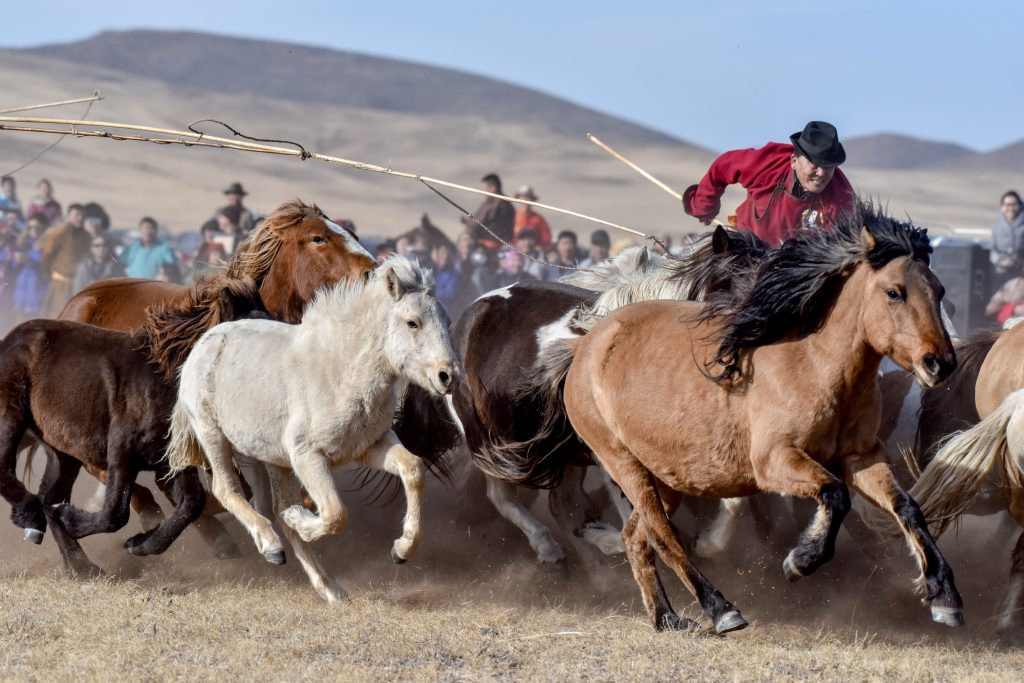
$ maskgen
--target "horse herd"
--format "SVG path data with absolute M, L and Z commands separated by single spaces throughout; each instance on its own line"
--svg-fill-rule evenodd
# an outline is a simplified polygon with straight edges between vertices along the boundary
M 0 342 L 0 491 L 26 538 L 39 544 L 48 528 L 71 573 L 98 573 L 76 539 L 123 528 L 134 506 L 145 530 L 123 544 L 134 555 L 161 554 L 191 522 L 222 557 L 237 554 L 237 546 L 215 514 L 225 509 L 238 519 L 269 563 L 286 561 L 280 530 L 320 596 L 333 603 L 346 596 L 307 544 L 344 528 L 349 514 L 332 479 L 331 468 L 350 462 L 399 477 L 408 501 L 402 532 L 392 545 L 392 560 L 404 563 L 420 543 L 424 481 L 428 471 L 445 476 L 455 456 L 471 460 L 486 477 L 488 496 L 500 514 L 524 531 L 541 564 L 564 565 L 565 550 L 515 493 L 521 487 L 546 489 L 558 525 L 608 554 L 625 552 L 652 623 L 657 629 L 690 629 L 695 624 L 674 612 L 654 563 L 659 556 L 699 603 L 714 632 L 722 634 L 748 625 L 738 609 L 698 570 L 670 520 L 694 496 L 721 500 L 719 516 L 693 547 L 702 556 L 723 548 L 746 500 L 757 507 L 760 492 L 807 498 L 818 508 L 782 564 L 791 582 L 808 576 L 831 559 L 843 518 L 870 520 L 904 537 L 921 572 L 916 587 L 935 622 L 962 625 L 962 604 L 951 569 L 932 537 L 981 499 L 1024 524 L 1024 371 L 1018 361 L 1024 328 L 953 345 L 939 309 L 944 289 L 928 267 L 930 246 L 926 231 L 890 218 L 863 202 L 829 231 L 808 230 L 772 249 L 745 231 L 718 228 L 681 257 L 660 257 L 640 248 L 556 282 L 525 282 L 480 296 L 453 325 L 433 293 L 430 272 L 396 255 L 378 266 L 350 231 L 332 223 L 315 207 L 296 200 L 280 206 L 241 248 L 225 273 L 190 288 L 128 278 L 97 283 L 74 297 L 58 320 L 28 321 Z M 1017 630 L 1024 604 L 1024 533 L 1015 550 L 1000 627 Z M 67 502 L 82 466 L 105 485 L 101 510 L 88 511 Z M 39 445 L 47 454 L 46 470 L 35 495 L 16 476 L 16 460 Z M 583 486 L 585 473 L 594 464 L 622 520 L 621 533 Z M 134 481 L 146 469 L 175 508 L 166 517 L 149 491 Z M 914 452 L 917 466 L 908 471 L 889 457 L 895 447 Z M 879 376 L 885 356 L 903 369 Z M 851 489 L 875 509 L 854 508 Z

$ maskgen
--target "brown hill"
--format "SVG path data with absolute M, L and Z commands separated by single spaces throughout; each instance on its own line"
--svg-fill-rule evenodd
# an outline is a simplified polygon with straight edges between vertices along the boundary
M 977 156 L 976 152 L 958 144 L 929 141 L 908 136 L 888 133 L 881 133 L 868 136 L 854 137 L 844 141 L 850 167 L 881 169 L 920 169 L 959 161 Z

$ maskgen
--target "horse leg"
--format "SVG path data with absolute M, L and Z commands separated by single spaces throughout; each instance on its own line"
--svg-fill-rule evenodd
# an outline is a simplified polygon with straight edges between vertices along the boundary
M 619 446 L 613 458 L 601 457 L 601 461 L 635 508 L 634 515 L 639 515 L 640 532 L 648 544 L 652 544 L 662 559 L 677 575 L 684 585 L 697 600 L 705 614 L 711 619 L 715 632 L 720 634 L 744 628 L 748 625 L 739 612 L 702 574 L 688 559 L 680 541 L 667 516 L 665 503 L 659 493 L 654 477 L 626 447 Z M 649 594 L 644 603 L 658 605 L 654 597 L 658 582 L 651 583 L 650 576 L 658 577 L 652 561 L 633 540 L 633 549 L 627 551 L 637 582 L 646 581 L 646 588 L 641 584 L 642 593 L 646 590 Z M 655 610 L 648 613 L 655 619 L 654 628 L 665 628 L 657 620 L 664 618 Z M 624 542 L 629 550 L 631 540 L 624 536 Z
M 47 463 L 43 478 L 40 484 L 39 494 L 50 525 L 50 533 L 60 551 L 65 568 L 72 575 L 78 577 L 93 577 L 103 575 L 102 570 L 89 560 L 81 546 L 76 539 L 72 538 L 52 514 L 53 506 L 69 501 L 73 485 L 82 467 L 82 462 L 66 454 L 47 449 Z
M 423 507 L 424 467 L 421 459 L 410 452 L 403 446 L 393 431 L 389 430 L 387 434 L 371 448 L 366 462 L 370 466 L 398 476 L 401 480 L 405 491 L 407 502 L 407 510 L 403 522 L 403 535 L 394 541 L 391 556 L 394 562 L 400 564 L 408 560 L 414 552 L 422 536 L 421 516 Z
M 304 541 L 312 542 L 328 534 L 338 533 L 344 529 L 348 519 L 348 512 L 337 491 L 332 475 L 330 464 L 327 458 L 321 451 L 313 450 L 294 453 L 290 459 L 292 468 L 300 483 L 315 503 L 317 513 L 313 513 L 298 503 L 289 506 L 280 513 L 281 519 L 299 534 Z
M 141 524 L 144 530 L 150 530 L 158 526 L 165 518 L 162 510 L 149 489 L 136 483 L 132 485 L 131 506 L 139 515 Z M 101 501 L 105 499 L 105 488 L 107 481 L 107 475 L 106 470 L 86 464 L 84 469 L 101 483 L 96 492 Z
M 199 517 L 205 505 L 206 493 L 198 474 L 196 468 L 187 468 L 170 477 L 165 467 L 156 472 L 156 482 L 159 488 L 175 506 L 173 512 L 156 527 L 128 539 L 124 544 L 124 549 L 135 555 L 151 555 L 163 553 L 189 524 Z
M 718 556 L 725 551 L 734 536 L 744 509 L 748 507 L 749 503 L 747 498 L 726 498 L 720 500 L 718 513 L 710 526 L 705 530 L 700 531 L 693 546 L 697 555 L 702 558 L 710 558 Z
M 801 450 L 787 446 L 775 448 L 752 458 L 756 483 L 763 490 L 815 499 L 819 507 L 810 524 L 801 535 L 796 546 L 791 549 L 783 562 L 784 573 L 790 581 L 795 581 L 814 572 L 834 555 L 835 543 L 841 524 L 851 505 L 849 491 L 844 484 Z
M 1010 637 L 1020 637 L 1019 632 L 1024 618 L 1024 532 L 1021 532 L 1011 554 L 1011 564 L 1006 594 L 1001 602 L 997 627 L 1000 633 Z M 1006 478 L 1011 488 L 1009 508 L 1011 515 L 1020 527 L 1024 528 L 1024 490 L 1017 484 L 1015 475 Z
M 591 546 L 596 547 L 603 555 L 617 555 L 625 552 L 621 530 L 604 521 L 600 509 L 587 493 L 584 486 L 586 474 L 589 468 L 585 466 L 574 465 L 566 468 L 565 477 L 559 486 L 549 492 L 549 509 L 564 531 L 570 531 Z M 624 498 L 616 486 L 614 497 L 619 499 Z M 582 520 L 577 514 L 582 506 Z M 586 564 L 593 565 L 588 559 Z M 604 475 L 605 482 L 608 476 Z
M 347 594 L 325 570 L 316 554 L 305 540 L 288 524 L 282 524 L 281 528 L 283 533 L 317 593 L 329 603 L 337 603 L 347 599 Z M 274 509 L 279 514 L 299 501 L 293 473 L 287 469 L 267 464 L 266 471 Z
M 517 497 L 515 488 L 513 485 L 485 474 L 487 496 L 501 516 L 513 524 L 523 532 L 542 567 L 561 570 L 565 568 L 566 557 L 563 548 L 554 539 L 549 529 L 533 516 Z
M 646 532 L 640 527 L 640 513 L 634 512 L 623 526 L 622 534 L 624 550 L 631 567 L 636 582 L 640 588 L 643 602 L 649 614 L 653 615 L 656 630 L 688 630 L 696 624 L 688 618 L 678 616 L 671 605 L 657 571 L 655 560 L 655 551 L 647 539 Z
M 925 601 L 930 607 L 933 621 L 950 626 L 963 626 L 962 599 L 955 586 L 952 570 L 941 553 L 928 530 L 926 521 L 917 504 L 897 483 L 888 458 L 880 447 L 865 455 L 846 457 L 844 464 L 845 479 L 862 495 L 869 501 L 894 517 L 902 530 L 922 572 L 917 586 L 925 592 Z
M 273 564 L 284 564 L 286 560 L 281 539 L 273 528 L 272 522 L 255 511 L 243 494 L 242 483 L 238 473 L 234 466 L 232 445 L 215 424 L 204 421 L 194 425 L 194 433 L 202 448 L 210 467 L 212 494 L 250 533 L 259 551 L 267 561 Z
M 89 512 L 68 503 L 59 504 L 54 509 L 53 515 L 72 538 L 78 539 L 98 533 L 109 533 L 122 528 L 129 520 L 132 485 L 137 474 L 137 470 L 126 462 L 128 456 L 120 452 L 111 444 L 108 448 L 108 457 L 107 482 L 103 509 L 98 512 Z
M 251 491 L 251 503 L 255 510 L 265 517 L 272 518 L 274 514 L 273 507 L 273 502 L 267 470 L 262 462 L 243 455 L 236 455 L 235 460 L 238 469 L 244 481 L 249 487 Z
M 25 530 L 25 538 L 37 544 L 41 543 L 46 527 L 46 517 L 39 497 L 29 492 L 16 475 L 16 465 L 18 449 L 25 432 L 25 423 L 18 406 L 8 405 L 0 422 L 0 495 L 11 505 L 11 522 Z

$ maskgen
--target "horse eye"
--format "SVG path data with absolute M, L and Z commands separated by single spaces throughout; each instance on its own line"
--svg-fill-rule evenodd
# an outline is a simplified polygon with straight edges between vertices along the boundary
M 407 326 L 411 329 L 418 329 L 419 326 L 418 323 L 412 320 L 408 320 L 410 321 L 407 321 Z
M 314 244 L 322 244 L 326 242 L 326 241 L 322 236 L 316 235 L 318 236 L 314 236 L 313 240 L 312 240 Z
M 890 288 L 886 290 L 887 297 L 892 301 L 899 301 L 903 298 L 901 293 L 898 289 L 894 288 Z

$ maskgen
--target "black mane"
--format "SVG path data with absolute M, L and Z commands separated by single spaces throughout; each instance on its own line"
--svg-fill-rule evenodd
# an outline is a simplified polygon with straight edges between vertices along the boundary
M 911 223 L 897 221 L 876 210 L 870 201 L 858 200 L 856 207 L 839 218 L 831 230 L 805 229 L 766 254 L 739 285 L 728 291 L 721 291 L 711 298 L 705 310 L 704 319 L 718 321 L 722 327 L 722 336 L 714 362 L 724 369 L 712 378 L 721 382 L 741 375 L 740 360 L 743 351 L 781 341 L 801 338 L 818 330 L 826 319 L 852 266 L 862 261 L 877 270 L 899 256 L 909 256 L 927 265 L 932 249 L 925 229 L 916 228 Z M 862 227 L 874 238 L 874 246 L 865 253 L 861 237 Z
M 695 301 L 705 300 L 717 291 L 730 289 L 735 283 L 743 280 L 772 249 L 751 231 L 719 227 L 714 231 L 701 235 L 693 245 L 692 251 L 683 256 L 675 258 L 668 266 L 673 272 L 672 278 L 691 282 L 684 299 Z

